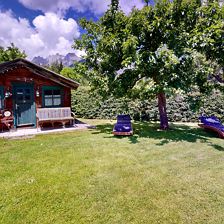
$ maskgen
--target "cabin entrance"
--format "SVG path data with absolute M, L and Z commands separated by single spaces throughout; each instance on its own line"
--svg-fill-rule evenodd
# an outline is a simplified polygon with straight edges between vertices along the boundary
M 13 87 L 14 114 L 15 120 L 15 125 L 16 127 L 29 126 L 36 126 L 36 115 L 35 110 L 34 91 L 34 85 L 25 83 L 22 83 L 18 84 L 14 84 Z

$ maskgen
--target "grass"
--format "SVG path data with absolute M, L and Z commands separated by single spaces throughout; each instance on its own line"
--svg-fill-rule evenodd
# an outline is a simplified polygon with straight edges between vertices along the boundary
M 171 131 L 163 132 L 156 130 L 157 124 L 141 123 L 134 123 L 135 135 L 131 137 L 115 137 L 111 135 L 112 125 L 110 121 L 93 120 L 89 122 L 98 126 L 95 130 L 78 131 L 54 135 L 43 135 L 31 139 L 15 140 L 0 140 L 0 223 L 8 224 L 27 223 L 123 223 L 212 223 L 218 224 L 224 223 L 224 140 L 218 138 L 214 135 L 207 133 L 200 129 L 182 124 L 173 125 Z

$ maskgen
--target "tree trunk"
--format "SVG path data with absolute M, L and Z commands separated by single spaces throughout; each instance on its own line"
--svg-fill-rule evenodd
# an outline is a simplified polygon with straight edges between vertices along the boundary
M 168 119 L 166 109 L 166 97 L 164 92 L 161 92 L 157 94 L 158 100 L 159 113 L 160 117 L 160 129 L 165 130 L 169 129 Z

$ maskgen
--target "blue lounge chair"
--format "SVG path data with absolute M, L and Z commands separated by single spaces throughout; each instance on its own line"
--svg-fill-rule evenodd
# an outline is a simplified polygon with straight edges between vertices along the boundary
M 114 125 L 113 132 L 114 135 L 124 136 L 128 136 L 133 135 L 133 129 L 132 127 L 130 115 L 118 115 L 117 118 L 117 123 Z
M 199 118 L 201 122 L 202 123 L 198 125 L 206 130 L 210 130 L 216 132 L 220 138 L 224 138 L 224 126 L 218 118 L 214 116 L 202 116 Z

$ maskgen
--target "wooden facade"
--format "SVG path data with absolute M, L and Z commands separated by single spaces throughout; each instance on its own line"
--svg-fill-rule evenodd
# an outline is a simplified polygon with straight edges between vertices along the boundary
M 0 64 L 0 109 L 12 111 L 14 118 L 14 126 L 17 127 L 21 126 L 28 125 L 36 126 L 36 113 L 38 108 L 53 107 L 71 107 L 71 89 L 77 89 L 79 85 L 78 83 L 72 80 L 65 78 L 60 75 L 32 63 L 24 59 L 17 59 L 13 61 Z

